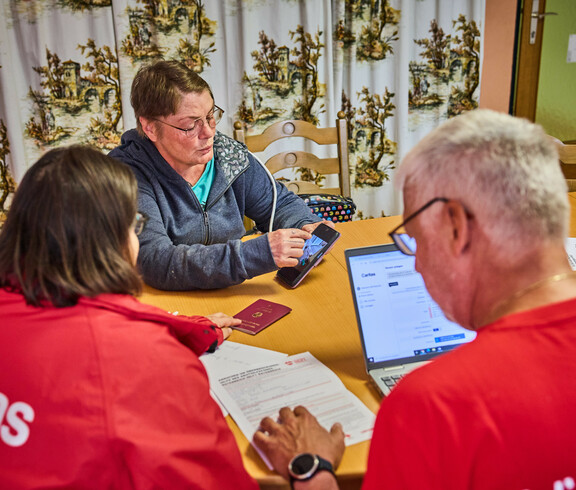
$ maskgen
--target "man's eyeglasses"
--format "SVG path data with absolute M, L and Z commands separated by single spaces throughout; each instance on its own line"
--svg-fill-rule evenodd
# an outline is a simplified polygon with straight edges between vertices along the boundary
M 217 106 L 214 106 L 211 112 L 204 118 L 198 118 L 193 121 L 191 128 L 182 128 L 178 127 L 156 118 L 149 118 L 183 132 L 187 137 L 191 138 L 197 136 L 201 131 L 204 125 L 207 124 L 210 128 L 214 128 L 222 118 L 225 111 Z
M 137 236 L 141 234 L 144 229 L 146 224 L 149 220 L 148 216 L 140 212 L 137 212 L 136 214 L 134 226 L 134 231 Z
M 405 225 L 411 220 L 438 201 L 446 203 L 450 201 L 449 199 L 442 197 L 438 197 L 429 201 L 416 211 L 410 215 L 397 227 L 388 234 L 400 251 L 405 255 L 414 256 L 416 252 L 416 241 L 405 232 Z

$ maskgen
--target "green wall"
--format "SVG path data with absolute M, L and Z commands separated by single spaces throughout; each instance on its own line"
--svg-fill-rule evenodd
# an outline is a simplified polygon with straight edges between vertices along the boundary
M 543 126 L 547 133 L 564 141 L 576 141 L 576 63 L 567 63 L 567 59 L 569 35 L 576 35 L 576 0 L 546 0 L 546 12 L 556 12 L 560 15 L 547 15 L 544 26 L 536 116 L 536 122 Z

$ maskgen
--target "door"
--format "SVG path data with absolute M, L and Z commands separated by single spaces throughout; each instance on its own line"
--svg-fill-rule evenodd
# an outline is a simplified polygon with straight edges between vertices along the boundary
M 514 114 L 534 121 L 542 125 L 548 134 L 566 142 L 576 140 L 576 2 L 572 0 L 523 0 L 520 10 L 520 34 L 514 107 Z

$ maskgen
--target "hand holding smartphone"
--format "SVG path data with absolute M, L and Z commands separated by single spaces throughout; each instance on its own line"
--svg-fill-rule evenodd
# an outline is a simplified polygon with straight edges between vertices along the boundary
M 310 239 L 306 240 L 303 250 L 303 255 L 300 257 L 298 265 L 294 267 L 285 267 L 278 270 L 276 278 L 291 288 L 295 288 L 321 259 L 331 248 L 340 236 L 340 233 L 323 223 L 315 228 Z

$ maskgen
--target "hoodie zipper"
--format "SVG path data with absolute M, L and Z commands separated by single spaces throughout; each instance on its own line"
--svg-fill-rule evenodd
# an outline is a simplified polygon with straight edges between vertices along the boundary
M 205 237 L 203 245 L 208 245 L 210 241 L 210 229 L 207 211 L 217 202 L 221 199 L 224 194 L 228 191 L 233 184 L 243 173 L 247 171 L 248 167 L 247 165 L 237 174 L 234 177 L 227 185 L 219 195 L 204 209 L 200 203 L 190 184 L 188 184 L 189 189 L 195 200 L 202 211 L 204 222 L 204 227 L 206 231 Z
M 203 245 L 208 245 L 210 237 L 210 230 L 208 218 L 208 215 L 206 211 L 202 206 L 198 198 L 194 192 L 191 184 L 187 183 L 188 188 L 191 195 L 192 195 L 193 199 L 201 210 L 203 218 L 205 234 L 204 235 Z

